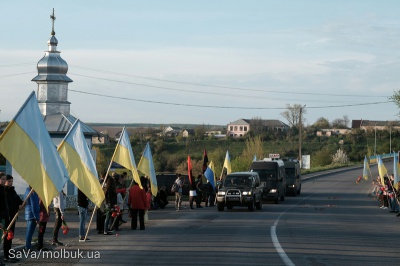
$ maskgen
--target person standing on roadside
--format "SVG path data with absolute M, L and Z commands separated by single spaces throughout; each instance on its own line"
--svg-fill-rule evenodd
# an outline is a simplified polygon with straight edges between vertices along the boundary
M 27 229 L 26 233 L 25 246 L 26 250 L 30 250 L 31 248 L 31 243 L 34 232 L 36 228 L 36 225 L 39 223 L 40 219 L 40 210 L 39 199 L 38 194 L 34 191 L 32 191 L 30 198 L 26 200 L 25 213 L 25 219 L 27 222 Z M 26 199 L 32 189 L 30 185 L 26 190 L 24 196 L 25 200 Z
M 79 242 L 91 241 L 89 240 L 91 239 L 87 238 L 85 240 L 86 233 L 85 226 L 87 215 L 89 202 L 87 197 L 79 188 L 78 191 L 78 203 L 79 223 Z
M 38 238 L 38 242 L 37 246 L 38 250 L 48 251 L 47 250 L 49 249 L 45 248 L 44 247 L 44 236 L 46 229 L 48 220 L 49 220 L 50 215 L 47 208 L 44 205 L 41 199 L 39 199 L 39 203 L 40 209 L 39 213 L 40 213 L 39 227 Z
M 130 206 L 131 210 L 131 214 L 132 218 L 131 223 L 131 229 L 136 231 L 137 227 L 137 222 L 138 216 L 139 214 L 140 230 L 145 230 L 144 218 L 144 214 L 146 207 L 146 197 L 145 190 L 140 188 L 138 184 L 134 181 L 134 185 L 130 188 L 129 195 L 128 205 Z
M 6 178 L 4 190 L 5 192 L 5 198 L 1 198 L 1 201 L 5 199 L 4 203 L 7 203 L 8 212 L 8 216 L 5 220 L 5 228 L 7 228 L 16 214 L 23 208 L 23 202 L 16 192 L 13 183 L 13 178 L 11 175 L 3 176 L 7 177 Z M 5 236 L 3 240 L 3 244 L 4 258 L 5 262 L 14 263 L 20 260 L 16 258 L 9 258 L 10 252 L 12 245 L 12 240 Z M 15 221 L 9 230 L 13 236 L 14 235 L 15 229 Z
M 175 207 L 178 212 L 181 208 L 182 200 L 182 191 L 183 183 L 182 179 L 181 174 L 177 174 L 177 179 L 175 181 L 178 187 L 178 189 L 175 193 Z
M 119 176 L 118 174 L 114 174 L 114 175 L 111 179 L 109 176 L 105 182 L 105 185 L 104 190 L 105 194 L 106 210 L 107 210 L 106 214 L 106 218 L 104 224 L 104 230 L 103 234 L 106 235 L 112 235 L 112 228 L 109 228 L 112 224 L 111 220 L 112 214 L 114 208 L 117 203 L 117 198 L 116 187 L 114 178 L 118 178 L 119 180 Z
M 53 204 L 55 216 L 55 221 L 53 231 L 53 236 L 52 245 L 59 246 L 63 246 L 63 243 L 59 242 L 58 239 L 59 229 L 61 228 L 64 217 L 65 204 L 64 197 L 64 192 L 62 191 L 61 190 L 60 194 L 53 199 Z

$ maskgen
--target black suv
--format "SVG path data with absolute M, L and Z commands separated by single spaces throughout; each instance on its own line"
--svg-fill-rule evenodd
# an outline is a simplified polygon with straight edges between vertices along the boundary
M 248 207 L 249 211 L 253 211 L 256 206 L 257 210 L 262 208 L 262 188 L 258 174 L 254 172 L 238 172 L 227 175 L 222 186 L 218 191 L 217 198 L 217 203 L 218 211 L 223 211 L 225 206 L 229 209 L 231 209 L 235 206 L 244 206 Z

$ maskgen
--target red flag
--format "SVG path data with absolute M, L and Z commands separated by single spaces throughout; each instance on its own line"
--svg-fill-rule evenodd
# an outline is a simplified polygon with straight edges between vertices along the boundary
M 205 170 L 206 172 L 208 162 L 208 158 L 207 154 L 206 149 L 204 149 L 204 154 L 203 156 L 204 158 L 202 171 L 204 175 Z
M 188 177 L 191 185 L 194 182 L 192 174 L 192 166 L 190 156 L 189 154 L 188 157 L 187 161 L 188 167 Z

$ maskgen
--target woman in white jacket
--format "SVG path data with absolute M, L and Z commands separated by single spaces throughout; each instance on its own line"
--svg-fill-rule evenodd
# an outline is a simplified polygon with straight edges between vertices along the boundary
M 61 191 L 60 194 L 53 199 L 53 204 L 55 216 L 55 222 L 53 232 L 53 238 L 52 245 L 61 246 L 64 244 L 58 241 L 58 236 L 59 230 L 62 226 L 62 222 L 64 219 L 65 204 L 64 193 L 65 192 Z

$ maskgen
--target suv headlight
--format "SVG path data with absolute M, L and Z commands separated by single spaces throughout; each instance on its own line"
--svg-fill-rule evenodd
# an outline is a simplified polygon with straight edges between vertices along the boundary
M 253 193 L 250 191 L 243 191 L 243 195 L 250 195 Z
M 220 191 L 219 190 L 218 195 L 222 196 L 225 195 L 225 191 Z
M 277 189 L 272 189 L 271 188 L 270 193 L 276 193 L 277 191 Z

